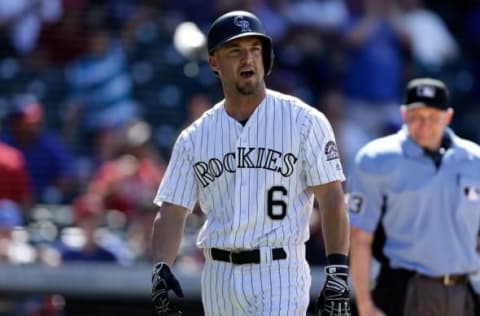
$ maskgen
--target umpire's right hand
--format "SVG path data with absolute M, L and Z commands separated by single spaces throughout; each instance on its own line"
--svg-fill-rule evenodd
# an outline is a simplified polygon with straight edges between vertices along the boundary
M 152 300 L 154 304 L 156 310 L 159 315 L 182 315 L 181 311 L 176 307 L 173 306 L 169 299 L 168 294 L 168 290 L 173 290 L 175 294 L 179 297 L 184 297 L 183 292 L 178 281 L 175 277 L 166 263 L 162 262 L 156 264 L 153 270 L 152 275 Z

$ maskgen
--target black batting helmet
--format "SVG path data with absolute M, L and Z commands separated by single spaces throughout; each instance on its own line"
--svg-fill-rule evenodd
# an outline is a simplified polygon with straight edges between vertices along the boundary
M 274 55 L 273 56 L 272 42 L 271 38 L 266 33 L 264 27 L 258 17 L 251 13 L 246 11 L 231 11 L 217 18 L 210 27 L 207 37 L 207 43 L 209 55 L 213 55 L 214 51 L 229 41 L 246 36 L 257 36 L 261 38 L 262 42 L 263 59 L 265 70 L 265 75 L 269 74 L 272 68 Z

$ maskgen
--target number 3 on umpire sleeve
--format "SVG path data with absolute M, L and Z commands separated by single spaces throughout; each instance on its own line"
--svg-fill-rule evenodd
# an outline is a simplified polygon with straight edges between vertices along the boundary
M 287 203 L 284 201 L 278 198 L 278 194 L 274 193 L 279 193 L 283 196 L 286 196 L 288 192 L 286 188 L 282 186 L 272 186 L 268 191 L 267 204 L 267 208 L 268 216 L 274 220 L 279 220 L 283 219 L 286 215 L 287 209 Z M 277 197 L 275 200 L 275 194 Z
M 359 213 L 362 211 L 364 204 L 364 197 L 357 193 L 351 193 L 349 196 L 348 203 L 349 211 L 352 213 L 358 214 Z

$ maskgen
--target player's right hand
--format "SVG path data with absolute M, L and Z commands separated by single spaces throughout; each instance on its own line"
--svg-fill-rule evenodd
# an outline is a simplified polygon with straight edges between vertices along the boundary
M 168 296 L 168 291 L 171 290 L 179 297 L 184 297 L 183 292 L 178 281 L 175 277 L 166 263 L 162 262 L 156 264 L 153 270 L 152 275 L 152 300 L 155 307 L 156 312 L 160 315 L 180 315 L 182 314 L 180 310 L 172 304 Z
M 326 279 L 324 286 L 317 301 L 318 313 L 319 316 L 351 316 L 350 305 L 350 293 L 348 285 L 348 266 L 344 265 L 329 265 L 325 267 Z

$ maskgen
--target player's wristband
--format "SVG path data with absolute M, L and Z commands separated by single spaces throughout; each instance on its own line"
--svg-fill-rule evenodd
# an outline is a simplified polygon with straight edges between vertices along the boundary
M 348 266 L 348 258 L 347 256 L 342 254 L 335 253 L 327 256 L 327 264 L 330 265 L 344 265 Z

